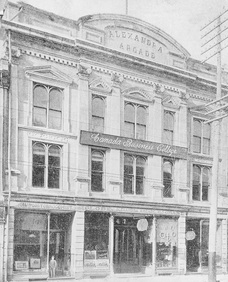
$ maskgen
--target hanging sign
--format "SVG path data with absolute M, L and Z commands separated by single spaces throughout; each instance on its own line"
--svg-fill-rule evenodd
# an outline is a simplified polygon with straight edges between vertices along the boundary
M 137 226 L 138 231 L 143 231 L 147 230 L 148 226 L 148 221 L 145 219 L 140 219 L 139 221 L 138 219 Z
M 196 235 L 194 231 L 189 231 L 187 232 L 186 233 L 186 240 L 191 241 L 189 240 L 194 240 L 196 236 Z

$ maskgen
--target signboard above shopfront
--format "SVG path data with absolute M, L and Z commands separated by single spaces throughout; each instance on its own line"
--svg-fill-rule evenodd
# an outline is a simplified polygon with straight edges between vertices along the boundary
M 111 135 L 92 132 L 82 131 L 81 130 L 80 143 L 84 145 L 97 146 L 128 151 L 153 155 L 158 155 L 175 158 L 187 159 L 187 148 L 183 147 L 169 145 L 161 143 L 146 141 Z

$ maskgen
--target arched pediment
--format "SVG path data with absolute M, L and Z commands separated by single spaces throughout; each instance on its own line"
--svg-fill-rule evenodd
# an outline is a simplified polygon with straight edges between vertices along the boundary
M 89 83 L 89 88 L 94 91 L 99 92 L 110 94 L 112 90 L 111 86 L 103 79 L 103 78 L 99 77 L 94 79 Z
M 152 94 L 151 96 L 148 92 L 141 88 L 137 87 L 132 87 L 127 89 L 126 89 L 123 91 L 122 92 L 123 96 L 129 98 L 141 101 L 148 102 L 154 102 L 154 98 Z
M 52 80 L 50 81 L 60 82 L 66 84 L 71 84 L 73 81 L 73 79 L 61 71 L 56 68 L 52 66 L 48 65 L 49 66 L 41 66 L 29 67 L 25 69 L 25 74 L 30 77 L 35 78 L 42 78 L 46 80 Z

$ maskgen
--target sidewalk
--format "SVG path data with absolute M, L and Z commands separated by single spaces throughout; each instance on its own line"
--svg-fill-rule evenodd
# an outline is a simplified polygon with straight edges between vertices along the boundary
M 47 281 L 54 282 L 136 282 L 134 281 L 143 282 L 208 282 L 208 275 L 206 274 L 193 274 L 191 275 L 165 275 L 153 276 L 131 275 L 130 278 L 128 274 L 127 276 L 122 275 L 120 276 L 116 275 L 113 277 L 97 278 L 77 279 L 51 279 Z M 221 274 L 217 275 L 217 281 L 222 282 L 228 282 L 228 274 Z M 32 281 L 35 282 L 39 282 L 37 281 Z

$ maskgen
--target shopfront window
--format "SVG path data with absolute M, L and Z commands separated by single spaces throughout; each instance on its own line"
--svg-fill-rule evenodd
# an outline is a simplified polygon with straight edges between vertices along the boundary
M 91 269 L 104 270 L 104 271 L 109 269 L 109 254 L 108 250 L 109 240 L 109 215 L 101 213 L 85 213 L 85 225 L 84 258 L 84 268 L 87 270 Z
M 156 245 L 157 249 L 157 253 L 156 257 L 157 267 L 160 268 L 164 268 L 177 267 L 177 240 L 178 238 L 177 221 L 176 219 L 166 218 L 162 218 L 157 220 L 157 234 L 156 232 L 157 241 Z
M 67 213 L 60 213 L 52 214 L 17 211 L 15 215 L 14 242 L 14 271 L 24 271 L 29 272 L 40 271 L 46 274 L 50 268 L 50 261 L 53 256 L 56 263 L 54 271 L 54 276 L 58 277 L 61 276 L 70 276 L 71 246 L 70 232 L 72 215 Z M 48 222 L 50 222 L 49 228 L 48 226 Z

